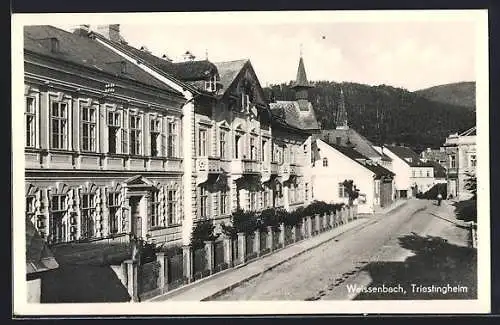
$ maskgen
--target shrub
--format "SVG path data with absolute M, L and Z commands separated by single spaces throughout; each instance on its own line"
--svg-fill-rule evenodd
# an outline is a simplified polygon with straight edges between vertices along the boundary
M 278 208 L 279 209 L 273 208 L 269 208 L 262 211 L 261 212 L 258 217 L 259 222 L 258 226 L 261 230 L 265 230 L 262 228 L 269 227 L 269 226 L 275 228 L 273 229 L 279 228 L 279 224 L 283 221 L 281 220 L 286 217 L 285 212 L 286 214 L 286 210 Z
M 204 246 L 204 241 L 212 241 L 218 238 L 218 235 L 215 235 L 214 232 L 215 227 L 211 220 L 204 220 L 197 223 L 193 231 L 191 239 L 191 244 L 194 250 Z
M 303 220 L 304 217 L 306 216 L 304 207 L 298 207 L 298 208 L 288 213 L 288 211 L 286 217 L 283 222 L 285 225 L 292 226 L 296 226 L 300 224 Z
M 246 211 L 239 209 L 232 213 L 231 223 L 230 227 L 234 229 L 227 229 L 227 230 L 231 236 L 234 232 L 242 232 L 248 234 L 254 232 L 260 225 L 258 218 L 257 213 L 252 211 Z M 224 225 L 222 230 L 224 231 Z M 228 226 L 225 226 L 227 228 Z

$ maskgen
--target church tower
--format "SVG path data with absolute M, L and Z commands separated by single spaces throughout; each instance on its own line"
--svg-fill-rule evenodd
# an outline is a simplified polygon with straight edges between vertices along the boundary
M 308 98 L 308 90 L 314 87 L 308 82 L 307 78 L 303 60 L 302 55 L 300 57 L 297 73 L 296 80 L 293 84 L 291 88 L 295 91 L 295 99 L 298 103 L 301 111 L 305 110 L 309 110 L 308 105 L 309 105 Z
M 347 116 L 347 112 L 345 106 L 345 101 L 343 92 L 342 87 L 340 93 L 339 103 L 336 115 L 335 123 L 336 127 L 336 129 L 340 129 L 344 130 L 349 129 Z

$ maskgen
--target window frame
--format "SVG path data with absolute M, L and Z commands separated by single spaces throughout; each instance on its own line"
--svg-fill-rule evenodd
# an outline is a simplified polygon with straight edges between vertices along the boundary
M 49 128 L 49 134 L 50 148 L 57 150 L 68 150 L 69 146 L 69 129 L 70 123 L 68 123 L 69 117 L 69 102 L 64 100 L 50 99 L 50 106 L 49 119 L 50 123 Z M 58 116 L 54 115 L 54 105 L 58 105 Z M 54 123 L 57 122 L 58 127 L 58 131 L 55 135 L 54 130 Z M 58 145 L 57 147 L 54 143 L 54 135 L 57 139 Z M 64 114 L 60 115 L 62 111 Z M 64 106 L 64 108 L 61 107 Z
M 95 224 L 96 223 L 95 216 L 96 209 L 95 205 L 96 195 L 95 193 L 88 192 L 80 193 L 80 238 L 91 239 L 96 237 Z M 88 197 L 88 200 L 85 200 L 85 197 Z M 84 206 L 86 202 L 88 205 Z
M 37 131 L 37 98 L 34 96 L 25 96 L 25 113 L 24 111 L 25 119 L 25 147 L 30 148 L 35 148 L 37 145 L 36 137 Z M 28 105 L 29 100 L 32 100 L 32 105 Z M 32 118 L 29 124 L 28 122 L 28 118 Z M 28 106 L 30 108 L 28 111 Z M 30 125 L 30 127 L 27 126 Z
M 108 128 L 108 153 L 113 154 L 118 154 L 123 153 L 122 135 L 123 125 L 123 112 L 120 110 L 111 110 L 107 109 L 107 117 L 106 124 Z M 110 130 L 113 130 L 115 137 L 114 142 L 115 146 L 114 150 L 111 150 L 110 141 L 111 134 Z M 112 116 L 111 123 L 110 120 L 111 115 Z
M 80 147 L 82 152 L 97 152 L 97 144 L 98 138 L 97 133 L 97 115 L 98 109 L 93 105 L 84 104 L 80 104 L 80 111 L 79 109 L 80 117 L 80 130 L 81 134 L 79 135 L 80 139 Z M 87 141 L 85 140 L 84 131 L 87 127 L 88 129 Z M 87 111 L 87 119 L 84 119 L 84 111 Z M 89 147 L 84 148 L 86 144 Z M 89 113 L 92 111 L 92 114 Z
M 180 223 L 179 214 L 177 210 L 178 209 L 177 204 L 177 190 L 175 189 L 168 189 L 167 192 L 167 201 L 166 199 L 167 209 L 166 213 L 167 215 L 167 226 L 174 225 L 179 225 Z
M 323 167 L 328 167 L 328 159 L 329 158 L 325 157 L 322 159 L 322 163 Z
M 150 156 L 153 157 L 161 157 L 162 155 L 162 121 L 161 117 L 157 117 L 151 116 L 149 122 L 150 126 L 149 130 L 150 144 Z M 155 146 L 153 146 L 153 142 L 155 142 Z
M 143 132 L 143 119 L 142 115 L 138 114 L 129 114 L 129 150 L 128 154 L 138 156 L 142 155 L 143 149 L 143 138 L 142 140 Z
M 198 217 L 201 219 L 205 219 L 209 217 L 209 206 L 208 208 L 209 200 L 208 189 L 204 186 L 200 186 L 199 189 L 199 199 L 200 197 L 199 204 L 200 202 L 199 209 L 199 213 Z
M 150 230 L 156 228 L 162 227 L 162 223 L 160 211 L 160 190 L 158 189 L 154 189 L 151 191 L 150 200 Z
M 167 149 L 166 156 L 170 158 L 173 158 L 178 157 L 177 147 L 178 147 L 177 141 L 178 131 L 178 124 L 176 120 L 171 120 L 167 122 Z
M 49 211 L 49 228 L 48 230 L 50 238 L 51 243 L 62 243 L 67 241 L 68 235 L 68 225 L 63 221 L 64 217 L 67 212 L 67 208 L 66 204 L 67 194 L 50 194 L 50 198 L 49 203 L 50 204 Z M 58 198 L 57 203 L 57 209 L 54 209 L 54 199 L 56 196 Z M 56 238 L 56 232 L 61 231 L 60 238 Z M 60 228 L 59 229 L 54 226 L 57 224 Z
M 108 219 L 108 232 L 111 234 L 119 234 L 123 232 L 123 230 L 120 224 L 121 216 L 122 212 L 122 208 L 120 200 L 120 191 L 109 191 L 106 193 L 107 197 Z M 116 224 L 116 233 L 113 229 L 113 224 Z M 114 213 L 111 212 L 114 211 Z
M 198 152 L 198 157 L 207 157 L 208 155 L 208 129 L 204 128 L 199 128 L 198 133 L 198 147 L 197 154 Z M 203 138 L 202 136 L 203 133 Z

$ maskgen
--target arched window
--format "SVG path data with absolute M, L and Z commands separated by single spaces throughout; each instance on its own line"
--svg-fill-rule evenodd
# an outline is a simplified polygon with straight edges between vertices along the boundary
M 323 158 L 323 167 L 328 167 L 328 158 L 324 157 L 326 158 Z

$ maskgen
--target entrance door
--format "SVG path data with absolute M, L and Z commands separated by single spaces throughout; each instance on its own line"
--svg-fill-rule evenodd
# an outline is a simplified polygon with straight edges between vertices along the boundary
M 140 204 L 141 197 L 130 197 L 129 201 L 131 212 L 131 219 L 132 233 L 136 235 L 138 237 L 142 237 L 142 218 L 140 214 Z

